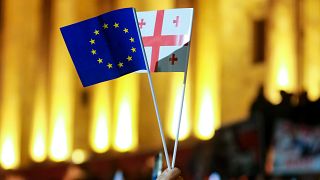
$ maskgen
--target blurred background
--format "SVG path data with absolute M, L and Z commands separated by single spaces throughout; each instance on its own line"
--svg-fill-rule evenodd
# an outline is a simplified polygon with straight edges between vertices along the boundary
M 320 68 L 320 0 L 213 0 L 209 1 L 195 0 L 45 0 L 0 0 L 0 178 L 13 179 L 61 179 L 69 174 L 86 173 L 101 179 L 111 179 L 120 169 L 126 179 L 150 179 L 154 162 L 154 156 L 163 150 L 147 77 L 145 74 L 132 74 L 83 89 L 58 28 L 116 9 L 127 7 L 134 7 L 139 11 L 174 8 L 190 7 L 194 8 L 193 28 L 186 94 L 180 134 L 180 141 L 176 165 L 181 168 L 185 179 L 263 179 L 320 178 L 320 128 L 319 124 Z M 183 73 L 154 73 L 152 77 L 169 149 L 169 154 L 172 154 L 183 78 Z

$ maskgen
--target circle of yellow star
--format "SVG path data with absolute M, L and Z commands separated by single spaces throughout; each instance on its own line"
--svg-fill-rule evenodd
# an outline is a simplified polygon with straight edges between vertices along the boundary
M 93 39 L 92 38 L 89 42 L 92 44 L 90 45 L 95 44 L 95 40 Z
M 107 64 L 107 65 L 110 70 L 112 68 L 112 64 L 110 63 Z
M 123 31 L 126 33 L 128 33 L 128 29 L 126 28 L 125 27 Z
M 94 56 L 96 54 L 96 50 L 92 49 L 91 52 Z
M 108 28 L 108 24 L 104 23 L 103 26 L 104 29 L 107 29 Z
M 119 23 L 114 22 L 116 23 L 113 25 L 116 29 L 117 28 L 119 27 Z
M 130 42 L 134 42 L 134 38 L 132 37 L 128 40 L 130 40 Z
M 99 64 L 103 63 L 103 59 L 100 58 L 97 60 Z
M 132 47 L 131 50 L 132 52 L 136 52 L 136 48 Z
M 121 62 L 119 62 L 118 65 L 119 68 L 123 67 L 123 63 Z
M 133 60 L 132 59 L 132 56 L 128 56 L 126 59 L 129 61 Z
M 95 35 L 99 35 L 99 30 L 95 30 L 94 33 Z

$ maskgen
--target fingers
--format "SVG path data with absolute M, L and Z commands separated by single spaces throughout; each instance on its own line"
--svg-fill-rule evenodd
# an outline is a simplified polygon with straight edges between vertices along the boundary
M 167 175 L 170 180 L 175 180 L 179 178 L 177 177 L 179 177 L 181 173 L 180 169 L 176 168 L 172 169 L 167 172 Z
M 181 172 L 180 169 L 176 168 L 170 170 L 168 169 L 166 169 L 158 178 L 158 180 L 182 180 L 184 179 L 180 176 Z

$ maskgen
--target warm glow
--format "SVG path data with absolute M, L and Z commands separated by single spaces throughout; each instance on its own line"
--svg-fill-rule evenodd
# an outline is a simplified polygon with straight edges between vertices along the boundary
M 87 155 L 86 151 L 85 151 L 81 149 L 77 149 L 73 151 L 71 158 L 73 163 L 75 164 L 79 164 L 83 163 L 88 159 L 88 155 Z
M 33 4 L 22 2 L 18 4 L 22 6 L 17 6 L 16 2 L 10 1 L 2 2 L 2 28 L 1 32 L 2 42 L 0 57 L 0 88 L 1 86 L 0 95 L 0 108 L 0 154 L 0 160 L 1 164 L 4 169 L 13 169 L 18 168 L 20 164 L 21 144 L 21 119 L 23 115 L 21 114 L 22 98 L 22 93 L 26 98 L 31 92 L 28 87 L 24 87 L 25 84 L 22 81 L 26 82 L 26 76 L 29 75 L 26 70 L 26 62 L 30 63 L 30 57 L 35 58 L 33 49 L 37 48 L 29 45 L 33 44 L 29 37 L 33 34 L 23 28 L 28 27 L 30 27 L 30 24 L 36 23 L 36 19 L 29 23 L 29 26 L 25 26 L 22 22 L 24 18 L 21 15 L 17 14 L 17 11 L 23 14 L 27 14 L 32 18 L 36 9 Z M 27 3 L 29 8 L 24 8 Z M 27 11 L 31 8 L 34 11 Z M 21 33 L 22 28 L 25 33 Z
M 167 128 L 169 137 L 175 140 L 179 118 L 180 109 L 181 103 L 183 82 L 183 78 L 177 74 L 173 74 L 171 77 L 171 84 L 170 95 L 171 93 L 170 100 L 168 106 L 169 108 L 167 109 L 168 115 L 168 123 L 167 123 L 169 127 Z M 184 105 L 181 120 L 181 122 L 179 134 L 179 140 L 184 140 L 189 137 L 191 128 L 190 127 L 190 120 L 188 117 L 191 115 L 186 115 L 190 112 L 188 108 L 188 90 L 185 94 Z M 183 75 L 183 72 L 179 74 Z
M 105 115 L 102 111 L 98 116 L 97 120 L 95 127 L 93 142 L 92 147 L 94 151 L 98 153 L 102 153 L 107 151 L 109 147 L 109 141 L 107 123 L 107 119 Z
M 2 167 L 5 169 L 12 169 L 17 167 L 18 165 L 18 163 L 16 155 L 17 149 L 16 149 L 14 144 L 11 138 L 6 138 L 3 145 L 2 144 L 1 161 Z
M 279 85 L 280 89 L 283 89 L 289 85 L 289 77 L 287 69 L 285 65 L 283 65 L 283 66 L 279 68 L 279 74 L 277 76 L 277 84 Z
M 93 150 L 98 153 L 103 153 L 107 151 L 109 149 L 110 145 L 109 135 L 110 119 L 111 108 L 110 105 L 110 93 L 108 87 L 111 85 L 107 83 L 97 84 L 93 89 L 93 99 L 92 108 L 91 113 L 92 111 L 92 117 L 91 121 L 92 121 L 90 133 L 90 144 Z
M 2 87 L 1 92 L 1 117 L 0 134 L 1 139 L 0 143 L 1 151 L 1 165 L 6 169 L 12 169 L 17 168 L 20 164 L 20 135 L 21 131 L 20 126 L 21 125 L 20 120 L 20 101 L 18 79 L 17 73 L 18 65 L 15 61 L 11 61 L 8 58 L 7 61 L 3 61 L 2 70 L 3 73 L 1 75 L 3 84 L 0 86 Z
M 214 119 L 215 119 L 214 115 L 214 111 L 215 109 L 213 105 L 212 98 L 209 91 L 205 91 L 203 95 L 201 99 L 202 99 L 202 102 L 200 106 L 200 112 L 198 121 L 197 125 L 195 129 L 195 134 L 198 138 L 202 140 L 206 140 L 210 139 L 214 136 L 215 128 L 216 127 Z
M 125 99 L 121 104 L 119 110 L 119 116 L 117 120 L 118 122 L 117 121 L 118 126 L 117 127 L 116 132 L 115 149 L 121 152 L 131 150 L 129 149 L 133 146 L 132 129 L 131 125 L 132 127 L 131 113 L 129 104 Z
M 266 89 L 266 95 L 271 102 L 276 104 L 280 102 L 281 98 L 279 92 L 280 90 L 284 90 L 288 92 L 295 92 L 297 84 L 297 76 L 296 53 L 296 43 L 295 39 L 296 35 L 295 31 L 294 14 L 294 5 L 293 1 L 275 1 L 273 9 L 271 16 L 272 25 L 269 29 L 268 50 L 268 71 Z
M 70 155 L 73 143 L 73 124 L 75 107 L 75 97 L 76 93 L 75 86 L 76 85 L 75 80 L 76 72 L 72 63 L 72 61 L 59 30 L 59 28 L 74 21 L 75 13 L 71 13 L 74 5 L 74 1 L 53 1 L 52 6 L 53 22 L 52 20 L 50 39 L 50 68 L 49 70 L 51 79 L 50 80 L 50 108 L 50 136 L 49 134 L 50 141 L 49 158 L 54 161 L 63 161 L 68 159 Z M 77 83 L 79 83 L 79 81 L 77 77 Z M 80 87 L 82 85 L 76 84 Z
M 33 143 L 31 151 L 31 155 L 30 155 L 33 161 L 34 160 L 36 162 L 43 162 L 45 160 L 46 156 L 46 150 L 45 141 L 46 141 L 43 135 L 43 132 L 39 132 L 41 131 L 40 129 L 38 132 L 34 132 L 35 136 L 33 140 Z
M 114 145 L 115 150 L 122 152 L 133 150 L 136 148 L 137 144 L 138 137 L 137 132 L 137 117 L 138 83 L 139 83 L 138 78 L 136 74 L 132 74 L 121 78 L 121 79 L 117 80 L 116 93 L 116 97 L 115 101 L 116 107 L 115 111 L 117 116 L 116 121 L 116 129 Z
M 46 101 L 44 83 L 43 81 L 39 81 L 38 88 L 38 89 L 35 95 L 34 111 L 32 129 L 31 134 L 30 155 L 33 161 L 37 162 L 41 162 L 44 161 L 47 155 L 46 147 L 47 127 L 46 105 Z
M 68 144 L 67 137 L 67 130 L 65 125 L 65 121 L 63 118 L 63 116 L 60 116 L 55 122 L 53 129 L 52 141 L 51 144 L 50 149 L 50 153 L 49 155 L 51 160 L 59 162 L 59 161 L 63 161 L 67 159 L 69 154 Z
M 219 22 L 218 5 L 217 1 L 209 1 L 206 3 L 197 3 L 200 12 L 196 18 L 198 29 L 196 32 L 197 44 L 195 45 L 197 54 L 195 58 L 196 76 L 196 82 L 195 113 L 194 135 L 201 140 L 206 140 L 212 138 L 216 129 L 220 127 L 221 118 L 220 114 L 221 109 L 220 100 L 220 52 L 218 44 L 219 26 Z
M 8 78 L 8 79 L 4 83 L 2 96 L 1 123 L 0 128 L 1 140 L 0 144 L 1 150 L 1 157 L 0 161 L 3 168 L 8 169 L 12 169 L 17 168 L 20 164 L 20 120 L 19 118 L 20 114 L 20 110 L 18 101 L 19 97 L 17 91 L 12 90 L 14 85 L 17 85 L 9 79 L 8 74 L 4 76 Z M 8 72 L 10 67 L 11 66 L 6 66 Z M 10 64 L 10 62 L 7 63 Z M 12 75 L 15 76 L 17 75 Z
M 308 92 L 308 97 L 313 101 L 317 100 L 320 96 L 320 24 L 319 26 L 320 18 L 320 13 L 319 9 L 320 5 L 320 1 L 310 0 L 305 0 L 300 3 L 303 3 L 303 13 L 302 17 L 303 25 L 303 46 L 303 85 L 304 89 Z

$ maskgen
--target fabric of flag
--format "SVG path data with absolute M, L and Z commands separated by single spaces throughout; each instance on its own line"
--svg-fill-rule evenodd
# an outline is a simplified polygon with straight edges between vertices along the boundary
M 182 8 L 180 9 L 173 9 L 141 12 L 137 12 L 138 24 L 140 29 L 143 42 L 145 49 L 148 62 L 151 72 L 185 72 L 188 62 L 188 61 L 191 33 L 193 13 L 193 8 Z
M 137 20 L 135 10 L 132 8 L 126 8 L 109 12 L 90 19 L 86 20 L 67 26 L 63 27 L 60 29 L 76 69 L 83 85 L 84 86 L 89 86 L 101 82 L 114 79 L 135 71 L 146 69 L 143 53 L 143 47 L 139 33 L 139 29 L 137 25 Z

